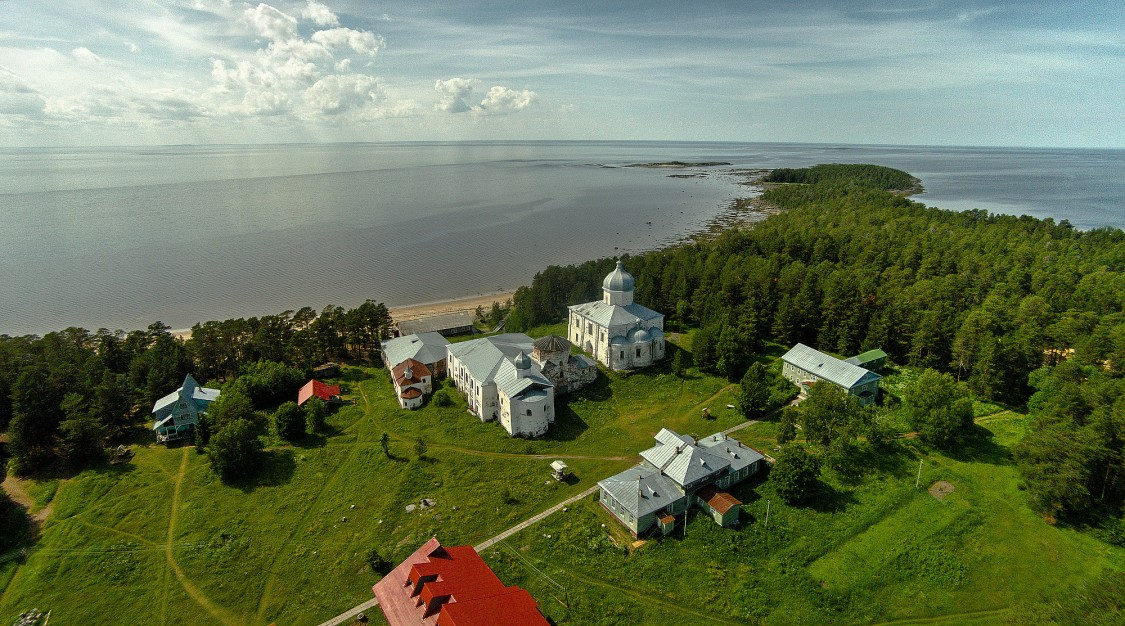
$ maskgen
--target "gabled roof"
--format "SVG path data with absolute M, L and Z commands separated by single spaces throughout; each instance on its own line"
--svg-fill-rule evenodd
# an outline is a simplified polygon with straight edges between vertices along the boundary
M 529 352 L 533 346 L 533 340 L 523 333 L 508 333 L 447 345 L 447 352 L 458 359 L 467 370 L 472 378 L 482 384 L 492 383 L 502 363 L 514 358 L 522 352 Z
M 753 448 L 742 443 L 721 433 L 716 433 L 699 441 L 698 445 L 714 454 L 726 458 L 730 463 L 730 471 L 735 472 L 750 466 L 764 458 L 763 454 Z
M 704 448 L 696 446 L 692 438 L 667 429 L 663 429 L 656 434 L 657 445 L 642 452 L 641 457 L 682 486 L 691 485 L 699 480 L 723 470 L 731 466 L 731 461 Z
M 567 307 L 572 311 L 601 326 L 609 327 L 634 324 L 664 316 L 662 314 L 635 303 L 625 306 L 607 304 L 603 301 L 594 301 Z
M 732 508 L 742 504 L 737 498 L 712 484 L 704 487 L 698 490 L 695 495 L 699 498 L 704 501 L 713 509 L 724 515 Z
M 395 338 L 382 342 L 382 350 L 388 367 L 393 368 L 407 359 L 414 359 L 430 365 L 446 359 L 446 347 L 450 342 L 443 336 L 435 332 L 423 332 Z
M 782 356 L 782 360 L 793 365 L 798 368 L 814 374 L 821 379 L 826 380 L 846 389 L 875 380 L 880 380 L 880 376 L 863 368 L 828 355 L 799 343 Z
M 658 469 L 646 463 L 642 463 L 597 483 L 632 514 L 639 518 L 667 507 L 685 497 L 683 490 L 673 481 L 660 473 Z
M 372 588 L 379 605 L 391 626 L 411 625 L 438 626 L 504 626 L 513 625 L 544 626 L 548 623 L 538 611 L 534 599 L 519 587 L 507 587 L 497 577 L 471 546 L 443 547 L 434 537 L 417 550 Z M 427 609 L 439 609 L 426 615 Z
M 401 334 L 407 334 L 435 332 L 454 330 L 473 326 L 476 316 L 470 311 L 457 311 L 418 319 L 398 321 L 396 325 Z
M 552 383 L 536 371 L 536 365 L 521 378 L 517 369 L 512 362 L 505 360 L 498 367 L 494 379 L 498 389 L 510 398 L 518 395 L 526 390 L 534 388 L 542 389 L 553 387 Z
M 867 363 L 878 360 L 887 358 L 887 353 L 881 349 L 872 349 L 852 357 L 845 359 L 845 362 L 861 366 Z
M 156 401 L 151 413 L 156 413 L 164 409 L 170 408 L 180 400 L 190 400 L 208 403 L 215 401 L 220 396 L 220 390 L 209 388 L 201 387 L 189 373 L 185 378 L 181 387 Z
M 341 390 L 340 385 L 329 385 L 317 380 L 313 379 L 308 382 L 299 390 L 298 397 L 298 405 L 302 405 L 314 396 L 326 401 L 340 394 Z

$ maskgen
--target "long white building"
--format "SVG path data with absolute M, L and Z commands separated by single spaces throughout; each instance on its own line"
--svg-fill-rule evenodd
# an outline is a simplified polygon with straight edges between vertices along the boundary
M 663 330 L 664 315 L 634 302 L 635 279 L 623 267 L 622 262 L 618 259 L 616 267 L 603 281 L 603 300 L 569 306 L 568 339 L 609 368 L 615 370 L 627 370 L 645 367 L 663 358 L 665 354 L 665 342 Z
M 523 333 L 510 333 L 447 345 L 447 372 L 459 390 L 466 398 L 469 410 L 483 421 L 497 420 L 511 436 L 541 437 L 555 420 L 554 394 L 555 390 L 553 383 L 541 374 L 541 364 L 534 361 L 529 355 L 534 349 L 533 339 Z

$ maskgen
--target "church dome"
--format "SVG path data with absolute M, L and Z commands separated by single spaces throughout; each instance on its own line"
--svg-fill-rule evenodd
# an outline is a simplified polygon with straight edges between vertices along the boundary
M 637 328 L 630 336 L 631 342 L 636 343 L 640 343 L 647 342 L 650 338 L 649 333 L 643 328 Z
M 613 346 L 626 345 L 627 341 L 625 337 L 620 335 L 616 335 L 610 339 L 610 345 Z
M 616 268 L 611 273 L 607 275 L 603 282 L 603 289 L 611 291 L 623 292 L 627 291 L 630 292 L 634 290 L 635 284 L 634 277 L 624 269 L 621 260 L 617 260 Z
M 520 352 L 513 361 L 513 363 L 517 370 L 523 370 L 531 368 L 531 360 L 525 352 Z

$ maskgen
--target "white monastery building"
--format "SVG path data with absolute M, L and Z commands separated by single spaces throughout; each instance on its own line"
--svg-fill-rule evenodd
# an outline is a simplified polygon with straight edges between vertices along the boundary
M 506 431 L 513 436 L 536 437 L 544 435 L 555 420 L 554 384 L 540 373 L 543 363 L 536 362 L 529 354 L 534 350 L 533 340 L 523 333 L 509 333 L 447 345 L 447 372 L 460 392 L 465 395 L 469 410 L 483 421 L 497 420 Z
M 568 339 L 612 370 L 627 370 L 645 367 L 663 358 L 665 354 L 665 342 L 663 330 L 664 315 L 634 302 L 635 279 L 623 267 L 622 262 L 618 259 L 616 267 L 603 281 L 603 300 L 569 306 Z

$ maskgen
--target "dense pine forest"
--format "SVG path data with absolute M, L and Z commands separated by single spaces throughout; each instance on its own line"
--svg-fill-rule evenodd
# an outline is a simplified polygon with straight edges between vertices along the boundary
M 1076 232 L 1067 222 L 929 208 L 891 191 L 916 188 L 918 182 L 902 172 L 874 166 L 820 166 L 806 170 L 777 170 L 760 200 L 785 210 L 753 228 L 728 230 L 713 239 L 627 258 L 625 266 L 637 278 L 636 300 L 666 314 L 670 327 L 695 328 L 692 350 L 696 365 L 739 381 L 766 340 L 788 345 L 799 342 L 845 356 L 873 348 L 883 348 L 895 363 L 945 372 L 966 384 L 976 398 L 1027 408 L 1034 414 L 1030 431 L 1016 452 L 1034 505 L 1045 514 L 1079 522 L 1119 515 L 1125 492 L 1125 232 L 1112 228 Z M 572 266 L 547 268 L 515 295 L 509 326 L 518 329 L 564 319 L 566 305 L 599 298 L 600 280 L 614 266 L 612 258 Z

